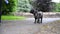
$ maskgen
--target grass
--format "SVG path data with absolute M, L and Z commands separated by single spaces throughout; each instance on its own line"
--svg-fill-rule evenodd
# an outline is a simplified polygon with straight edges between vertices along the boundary
M 26 18 L 22 16 L 9 16 L 3 15 L 2 17 L 1 15 L 1 20 L 24 20 Z

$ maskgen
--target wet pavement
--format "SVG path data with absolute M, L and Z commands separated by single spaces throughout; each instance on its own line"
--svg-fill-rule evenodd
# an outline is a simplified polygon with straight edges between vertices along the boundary
M 51 34 L 51 32 L 49 31 L 50 29 L 49 26 L 43 26 L 44 23 L 46 24 L 46 23 L 49 23 L 57 20 L 60 20 L 60 18 L 43 18 L 43 23 L 42 24 L 34 24 L 33 22 L 34 22 L 34 18 L 27 18 L 26 20 L 4 20 L 4 21 L 3 20 L 0 27 L 0 34 L 41 34 L 42 33 L 42 34 L 47 34 L 47 33 L 50 33 Z M 45 29 L 48 28 L 48 30 L 46 31 L 44 30 L 44 27 Z M 57 34 L 57 33 L 55 33 L 53 32 L 53 34 Z M 45 32 L 45 33 L 42 32 Z M 47 27 L 45 28 L 45 27 Z M 48 32 L 46 33 L 46 32 Z M 40 31 L 41 31 L 41 32 Z M 49 32 L 48 31 L 49 31 Z M 40 33 L 39 33 L 40 32 Z M 58 34 L 59 34 L 59 33 Z

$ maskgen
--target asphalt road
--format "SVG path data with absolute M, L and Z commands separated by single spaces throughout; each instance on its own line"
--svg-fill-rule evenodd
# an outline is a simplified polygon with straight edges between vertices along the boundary
M 0 28 L 0 34 L 34 34 L 40 30 L 42 29 L 40 28 L 45 22 L 45 24 L 48 23 L 58 20 L 60 20 L 60 18 L 43 18 L 43 23 L 41 24 L 34 24 L 33 21 L 34 23 L 34 18 L 28 18 L 25 20 L 6 20 L 2 21 Z

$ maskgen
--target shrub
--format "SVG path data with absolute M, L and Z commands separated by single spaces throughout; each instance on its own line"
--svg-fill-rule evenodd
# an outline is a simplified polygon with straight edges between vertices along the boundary
M 3 0 L 2 1 L 2 5 L 1 9 L 2 11 L 2 15 L 7 15 L 14 11 L 16 11 L 17 5 L 17 0 L 8 0 L 9 3 L 8 4 Z

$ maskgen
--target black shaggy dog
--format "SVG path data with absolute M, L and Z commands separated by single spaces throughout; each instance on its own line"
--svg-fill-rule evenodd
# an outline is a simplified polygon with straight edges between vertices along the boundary
M 32 13 L 34 15 L 35 21 L 34 23 L 42 23 L 43 14 L 42 11 L 38 11 L 33 9 L 29 12 Z

